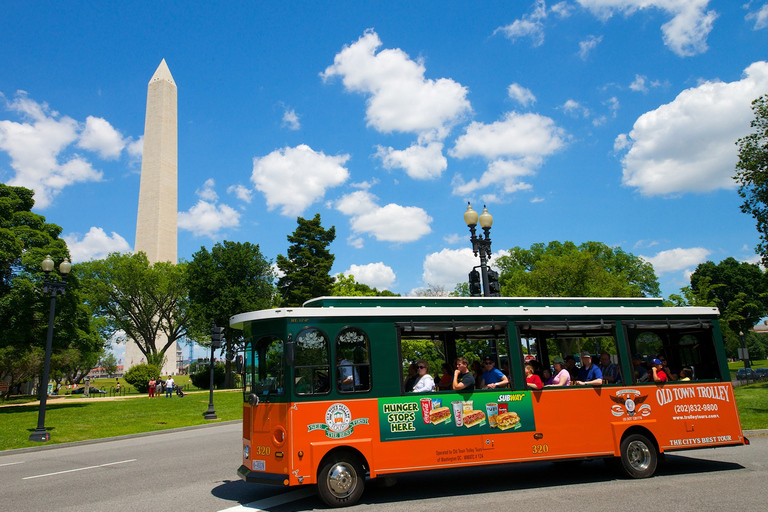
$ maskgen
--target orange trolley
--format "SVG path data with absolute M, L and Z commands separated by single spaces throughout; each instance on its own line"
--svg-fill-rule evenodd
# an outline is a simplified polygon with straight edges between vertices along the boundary
M 237 473 L 248 482 L 286 486 L 316 484 L 320 497 L 330 506 L 352 505 L 363 494 L 366 478 L 431 469 L 544 460 L 580 460 L 603 458 L 634 479 L 653 476 L 660 455 L 673 450 L 749 444 L 741 430 L 715 308 L 663 307 L 661 299 L 513 298 L 434 298 L 326 297 L 310 300 L 303 307 L 258 311 L 232 316 L 231 326 L 243 329 L 247 342 L 243 358 L 243 462 Z M 435 372 L 460 357 L 492 359 L 507 376 L 508 386 L 462 392 L 441 389 L 435 374 L 435 390 L 421 393 L 406 392 L 406 367 L 418 360 Z M 602 384 L 532 389 L 526 384 L 524 361 L 530 361 L 542 371 L 551 369 L 553 358 L 584 354 L 593 356 L 596 367 L 608 360 Z M 646 362 L 662 356 L 669 379 L 661 384 L 647 379 Z

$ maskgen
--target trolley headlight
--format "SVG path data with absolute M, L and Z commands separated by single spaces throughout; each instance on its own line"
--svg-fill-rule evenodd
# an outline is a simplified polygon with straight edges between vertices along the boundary
M 250 453 L 250 449 L 249 445 L 245 445 L 243 452 L 244 459 L 249 459 Z

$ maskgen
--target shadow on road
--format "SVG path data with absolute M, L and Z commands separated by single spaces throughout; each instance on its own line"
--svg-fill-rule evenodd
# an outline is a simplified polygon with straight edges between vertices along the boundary
M 580 465 L 566 463 L 557 470 L 558 465 L 550 462 L 516 464 L 507 466 L 494 466 L 445 470 L 437 470 L 399 475 L 395 486 L 385 487 L 377 480 L 367 481 L 365 492 L 357 505 L 363 507 L 368 505 L 405 502 L 455 496 L 466 500 L 469 495 L 517 490 L 540 489 L 612 481 L 624 478 L 618 470 L 598 460 L 584 462 Z M 677 455 L 666 455 L 666 461 L 659 465 L 655 478 L 687 474 L 697 474 L 744 469 L 741 464 Z M 239 481 L 232 481 L 215 488 L 213 494 L 223 499 L 236 500 L 242 505 L 292 491 L 246 483 Z M 305 511 L 326 508 L 319 498 L 312 496 L 271 508 L 269 512 L 284 512 Z

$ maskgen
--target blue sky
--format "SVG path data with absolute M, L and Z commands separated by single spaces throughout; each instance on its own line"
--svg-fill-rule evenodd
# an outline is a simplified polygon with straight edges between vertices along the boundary
M 765 1 L 649 0 L 594 0 L 490 2 L 387 2 L 377 6 L 362 2 L 127 2 L 120 6 L 89 2 L 5 1 L 0 19 L 0 180 L 36 189 L 36 211 L 62 227 L 75 262 L 134 248 L 147 82 L 164 58 L 178 87 L 179 258 L 190 259 L 194 252 L 223 240 L 250 241 L 270 259 L 285 253 L 298 216 L 321 214 L 324 227 L 336 226 L 334 273 L 353 273 L 358 281 L 404 294 L 432 284 L 451 290 L 477 262 L 469 250 L 468 230 L 462 218 L 468 200 L 479 210 L 485 203 L 493 217 L 493 252 L 554 240 L 599 241 L 645 257 L 654 264 L 665 296 L 678 292 L 698 263 L 730 257 L 753 262 L 758 239 L 752 218 L 741 213 L 732 176 L 737 157 L 735 141 L 750 131 L 751 101 L 768 90 L 768 5 Z

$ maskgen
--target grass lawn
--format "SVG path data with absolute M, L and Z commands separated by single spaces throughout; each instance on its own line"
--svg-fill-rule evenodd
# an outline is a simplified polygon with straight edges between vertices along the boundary
M 743 430 L 762 429 L 768 429 L 768 382 L 761 382 L 759 383 L 736 387 L 734 391 Z
M 51 441 L 44 444 L 54 444 L 133 434 L 210 423 L 202 417 L 208 408 L 209 392 L 189 394 L 182 398 L 175 396 L 171 399 L 161 398 L 156 399 L 140 398 L 116 400 L 100 400 L 95 398 L 85 402 L 75 402 L 65 398 L 52 398 L 47 402 L 45 424 L 51 435 Z M 10 407 L 0 407 L 0 450 L 37 446 L 42 444 L 28 440 L 30 433 L 36 429 L 39 405 L 20 405 Z M 243 394 L 240 390 L 214 391 L 214 408 L 220 421 L 242 419 Z
M 737 361 L 735 362 L 729 362 L 728 364 L 729 370 L 731 374 L 731 380 L 735 380 L 737 371 L 744 368 L 744 361 Z M 762 368 L 768 367 L 768 360 L 759 360 L 757 361 L 751 361 L 751 366 L 753 369 Z

